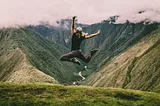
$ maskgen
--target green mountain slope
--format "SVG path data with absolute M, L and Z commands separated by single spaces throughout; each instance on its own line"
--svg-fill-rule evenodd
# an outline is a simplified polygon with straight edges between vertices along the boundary
M 120 54 L 116 56 L 108 62 L 101 68 L 96 72 L 91 75 L 87 80 L 86 82 L 87 84 L 92 86 L 107 87 L 118 87 L 134 89 L 147 90 L 157 91 L 159 90 L 160 82 L 160 76 L 159 78 L 160 72 L 160 46 L 160 28 L 158 28 L 158 29 L 147 35 L 136 44 L 131 47 Z
M 96 37 L 93 38 L 88 40 L 84 43 L 84 49 L 85 53 L 88 53 L 90 49 L 96 48 L 100 49 L 92 59 L 88 65 L 89 71 L 86 75 L 91 75 L 89 74 L 97 70 L 98 70 L 105 64 L 110 60 L 116 56 L 120 54 L 143 38 L 148 34 L 157 29 L 157 24 L 145 25 L 144 26 L 143 22 L 135 24 L 127 22 L 128 23 L 120 24 L 111 24 L 107 21 L 102 22 L 104 23 L 94 24 L 85 29 L 86 32 L 93 33 L 97 31 L 99 29 L 101 29 L 101 34 Z
M 88 32 L 89 34 L 94 33 L 99 29 L 101 29 L 101 34 L 93 38 L 85 40 L 81 46 L 82 51 L 86 54 L 88 54 L 91 49 L 98 48 L 99 50 L 96 54 L 92 59 L 89 64 L 84 64 L 88 66 L 88 71 L 83 73 L 86 76 L 88 76 L 93 72 L 97 70 L 98 70 L 111 59 L 115 56 L 118 55 L 127 49 L 131 46 L 135 44 L 141 39 L 151 32 L 157 29 L 157 25 L 156 23 L 147 25 L 143 22 L 137 23 L 136 24 L 127 22 L 123 24 L 112 24 L 110 19 L 102 22 L 87 26 L 88 25 L 77 25 L 83 27 L 84 32 Z M 33 26 L 27 27 L 39 33 L 44 37 L 46 37 L 57 42 L 58 43 L 68 48 L 70 48 L 71 42 L 71 33 L 70 29 L 71 25 L 71 20 L 62 20 L 60 23 L 59 27 L 45 25 L 41 25 L 33 27 Z M 114 21 L 114 18 L 116 17 L 111 17 L 112 21 Z M 82 70 L 84 66 L 80 68 Z
M 158 68 L 159 63 L 147 63 L 152 61 L 148 60 L 150 59 L 146 59 L 142 65 L 142 63 L 136 66 L 137 67 L 142 67 L 144 71 L 146 70 L 150 67 L 144 68 L 145 64 L 150 64 L 147 66 L 151 66 L 156 67 L 155 71 L 151 71 L 156 75 L 151 75 L 151 73 L 148 74 L 148 75 L 141 79 L 141 73 L 139 76 L 131 75 L 133 70 L 133 72 L 137 70 L 138 69 L 132 67 L 135 65 L 134 62 L 142 61 L 145 60 L 141 57 L 144 54 L 148 56 L 155 54 L 155 58 L 159 57 L 158 56 L 158 52 L 155 50 L 159 50 L 158 46 L 154 49 L 150 49 L 159 42 L 153 39 L 160 39 L 152 33 L 154 33 L 158 34 L 159 32 L 158 25 L 157 23 L 149 24 L 147 25 L 142 22 L 136 24 L 127 22 L 123 24 L 113 24 L 108 20 L 107 20 L 100 23 L 94 24 L 83 28 L 85 33 L 86 32 L 90 33 L 94 33 L 99 29 L 101 29 L 101 34 L 93 38 L 89 39 L 86 40 L 81 46 L 83 52 L 87 54 L 90 50 L 94 48 L 98 48 L 99 50 L 91 60 L 88 64 L 83 64 L 88 66 L 87 67 L 87 71 L 83 71 L 84 67 L 81 67 L 83 77 L 89 77 L 89 79 L 84 83 L 92 86 L 96 86 L 109 87 L 107 86 L 115 87 L 119 87 L 135 89 L 149 90 L 153 90 L 153 88 L 157 87 L 159 81 L 158 80 L 158 72 L 159 66 Z M 56 30 L 62 33 L 58 33 L 51 35 L 55 38 L 53 40 L 57 41 L 56 36 L 57 36 L 62 40 L 66 41 L 65 40 L 68 35 L 69 34 L 64 32 L 71 32 L 67 29 L 63 30 Z M 152 79 L 148 79 L 144 85 L 140 84 L 144 81 L 149 77 L 147 76 L 152 76 Z M 149 38 L 147 39 L 148 36 L 152 36 L 150 42 L 152 44 L 146 44 L 149 42 L 147 42 Z M 41 29 L 45 26 L 38 26 L 38 30 L 35 31 L 40 32 L 41 32 Z M 135 86 L 130 86 L 137 81 L 140 82 Z M 48 33 L 52 31 L 48 30 L 43 30 L 43 32 L 48 31 Z M 57 42 L 63 45 L 65 44 L 61 42 L 60 42 Z M 143 40 L 146 40 L 147 43 L 144 43 Z M 138 81 L 138 77 L 142 81 Z M 150 50 L 150 53 L 146 52 Z M 152 67 L 150 70 L 154 70 Z M 137 45 L 138 42 L 142 42 L 138 44 Z M 70 39 L 72 38 L 68 38 L 66 39 Z M 143 71 L 141 72 L 144 73 Z
M 23 105 L 28 106 L 75 106 L 159 106 L 160 102 L 160 94 L 156 93 L 130 90 L 119 89 L 107 88 L 106 89 L 102 88 L 81 87 L 67 86 L 55 85 L 43 84 L 24 84 L 26 85 L 17 84 L 1 83 L 0 86 L 0 92 L 4 92 L 0 94 L 0 105 L 3 106 L 9 105 L 14 106 L 19 106 Z
M 71 26 L 72 20 L 70 19 L 60 19 L 62 20 L 57 21 L 57 25 L 54 26 L 53 24 L 53 26 L 49 25 L 46 23 L 43 24 L 43 22 L 41 25 L 33 26 L 27 26 L 27 28 L 37 32 L 42 36 L 50 40 L 56 41 L 55 42 L 60 44 L 69 49 L 71 48 Z M 76 23 L 77 28 L 78 26 L 83 27 L 89 27 L 87 26 L 89 25 L 85 24 Z
M 13 29 L 11 28 L 9 29 L 4 29 L 0 30 L 0 81 L 4 81 L 23 82 L 54 82 L 66 83 L 71 82 L 79 78 L 77 74 L 78 72 L 74 65 L 69 63 L 61 62 L 59 59 L 62 54 L 67 53 L 68 50 L 54 42 L 49 41 L 43 38 L 39 35 L 27 29 L 21 28 L 17 29 Z

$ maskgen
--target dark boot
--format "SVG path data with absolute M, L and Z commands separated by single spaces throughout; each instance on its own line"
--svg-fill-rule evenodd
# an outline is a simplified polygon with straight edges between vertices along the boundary
M 90 51 L 91 55 L 91 58 L 98 50 L 99 49 L 95 49 Z

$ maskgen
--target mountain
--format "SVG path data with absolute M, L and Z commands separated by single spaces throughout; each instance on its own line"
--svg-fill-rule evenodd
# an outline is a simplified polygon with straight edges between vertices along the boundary
M 69 49 L 70 49 L 71 45 L 71 26 L 72 20 L 70 19 L 62 19 L 56 22 L 58 23 L 56 25 L 52 25 L 52 26 L 47 23 L 42 23 L 41 25 L 33 26 L 32 25 L 28 26 L 27 27 L 27 28 L 32 30 L 38 33 L 42 36 L 50 40 L 52 40 L 59 44 L 60 44 Z M 88 25 L 86 24 L 76 23 L 76 26 L 79 26 L 83 28 L 88 27 Z
M 157 28 L 157 29 L 148 34 L 143 35 L 140 41 L 134 41 L 137 42 L 119 54 L 115 56 L 109 60 L 100 68 L 99 68 L 97 72 L 95 72 L 87 79 L 86 84 L 91 85 L 89 86 L 106 87 L 117 87 L 131 89 L 135 89 L 153 91 L 159 91 L 160 87 L 160 76 L 159 78 L 160 72 L 160 28 Z M 128 40 L 121 44 L 125 47 Z M 116 45 L 120 50 L 119 43 L 119 45 Z M 112 52 L 114 56 L 114 48 Z M 100 56 L 98 56 L 94 58 L 98 58 Z M 139 35 L 134 35 L 137 36 Z
M 64 47 L 58 44 L 53 41 L 50 41 L 42 37 L 38 34 L 32 31 L 25 28 L 16 28 L 18 29 L 13 28 L 9 28 L 7 29 L 1 29 L 0 32 L 0 81 L 5 81 L 22 83 L 31 82 L 39 82 L 60 83 L 70 83 L 80 78 L 78 75 L 78 71 L 75 65 L 65 62 L 61 62 L 59 59 L 61 55 L 68 52 L 68 50 Z
M 118 16 L 114 16 L 112 17 L 111 17 L 107 20 L 105 20 L 100 23 L 92 24 L 93 25 L 77 24 L 77 26 L 83 27 L 84 32 L 86 32 L 90 34 L 97 32 L 98 29 L 101 29 L 101 34 L 93 38 L 87 40 L 82 43 L 81 48 L 83 52 L 87 55 L 91 49 L 97 48 L 100 50 L 99 51 L 94 57 L 88 65 L 89 71 L 85 73 L 86 76 L 90 75 L 92 72 L 98 69 L 110 59 L 122 52 L 134 44 L 149 33 L 157 29 L 157 24 L 143 24 L 146 22 L 136 23 L 137 24 L 127 22 L 123 24 L 114 24 L 115 20 L 119 17 Z M 65 19 L 58 22 L 58 26 L 51 26 L 47 24 L 44 24 L 36 26 L 29 26 L 28 28 L 39 33 L 44 37 L 57 42 L 57 43 L 62 45 L 69 49 L 70 49 L 71 43 L 71 33 L 70 29 L 71 25 L 71 20 L 69 19 Z
M 133 62 L 138 62 L 139 58 L 143 60 L 141 57 L 149 50 L 154 53 L 150 53 L 150 55 L 155 54 L 155 58 L 159 59 L 158 58 L 158 55 L 156 51 L 159 50 L 158 48 L 152 49 L 150 49 L 160 41 L 153 40 L 155 39 L 159 39 L 158 35 L 159 31 L 159 24 L 157 23 L 148 23 L 147 25 L 146 21 L 138 23 L 133 23 L 127 22 L 123 24 L 114 24 L 115 20 L 119 17 L 117 16 L 114 17 L 111 17 L 110 19 L 102 21 L 101 23 L 91 24 L 93 25 L 83 27 L 84 32 L 88 32 L 89 34 L 94 33 L 99 29 L 101 30 L 101 34 L 93 38 L 85 40 L 82 44 L 81 48 L 84 53 L 88 54 L 91 49 L 98 48 L 99 50 L 91 60 L 88 64 L 83 64 L 87 66 L 87 72 L 82 65 L 81 70 L 82 68 L 85 70 L 82 70 L 82 75 L 87 78 L 87 80 L 83 82 L 79 82 L 85 85 L 100 87 L 117 87 L 134 89 L 149 90 L 155 91 L 159 89 L 158 85 L 158 81 L 159 79 L 157 78 L 159 69 L 158 63 L 150 63 L 149 65 L 150 60 L 148 59 L 144 61 L 145 63 L 141 64 L 137 67 L 142 67 L 144 68 L 144 70 L 139 70 L 139 73 L 140 75 L 135 78 L 131 75 L 132 71 L 133 65 L 138 64 Z M 148 73 L 145 73 L 145 69 L 147 70 L 152 64 L 154 64 L 155 70 L 151 69 L 150 74 L 146 75 Z M 149 42 L 154 44 L 147 46 L 145 45 L 149 45 L 145 43 L 143 44 L 139 43 L 145 41 L 146 43 L 149 39 L 153 39 Z M 148 76 L 154 77 L 147 80 L 146 81 L 146 76 L 148 79 Z M 144 74 L 144 78 L 140 79 L 143 77 L 140 73 L 144 73 Z M 64 45 L 63 43 L 59 42 L 57 43 Z M 148 68 L 147 69 L 143 66 L 143 64 L 147 67 Z M 139 69 L 135 68 L 133 71 L 133 74 L 135 70 Z M 61 37 L 61 39 L 65 40 L 65 38 Z M 152 72 L 156 75 L 151 75 Z M 153 36 L 155 35 L 152 33 L 154 33 L 158 36 Z M 69 29 L 67 33 L 70 33 Z M 56 35 L 60 36 L 60 33 Z M 119 64 L 118 62 L 118 58 L 120 62 Z M 139 83 L 136 83 L 137 80 Z M 64 25 L 63 23 L 61 27 Z M 147 37 L 151 36 L 151 38 Z M 142 81 L 139 81 L 141 79 Z M 70 39 L 72 38 L 67 38 Z M 132 86 L 135 85 L 137 86 Z
M 88 72 L 84 72 L 85 76 L 89 76 L 92 72 L 97 71 L 105 64 L 111 60 L 111 59 L 120 54 L 135 44 L 145 36 L 158 28 L 158 26 L 155 22 L 155 24 L 144 25 L 143 22 L 139 23 L 136 24 L 127 22 L 123 24 L 115 24 L 109 23 L 111 22 L 107 20 L 100 23 L 94 24 L 90 26 L 85 28 L 84 31 L 89 33 L 95 33 L 99 28 L 101 31 L 100 35 L 97 36 L 93 38 L 86 40 L 83 44 L 83 50 L 86 55 L 91 49 L 98 48 L 99 50 L 96 54 L 87 65 L 88 67 Z

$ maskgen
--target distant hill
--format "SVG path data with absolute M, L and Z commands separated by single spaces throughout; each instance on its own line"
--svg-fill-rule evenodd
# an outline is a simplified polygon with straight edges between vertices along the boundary
M 137 43 L 140 39 L 144 37 L 151 32 L 157 29 L 157 25 L 159 25 L 155 23 L 153 24 L 145 24 L 145 22 L 137 23 L 136 24 L 127 22 L 123 24 L 114 24 L 113 21 L 114 23 L 116 17 L 111 17 L 107 20 L 105 20 L 100 23 L 93 24 L 91 25 L 80 24 L 76 25 L 79 26 L 83 27 L 83 31 L 89 33 L 87 34 L 91 34 L 97 32 L 99 28 L 101 30 L 101 34 L 93 38 L 87 40 L 82 43 L 81 48 L 83 52 L 87 55 L 91 49 L 98 48 L 99 50 L 89 64 L 87 64 L 89 71 L 84 75 L 88 76 L 94 71 L 98 69 L 103 66 L 106 62 L 115 56 L 118 55 L 124 51 L 131 46 Z M 48 25 L 49 24 L 44 24 L 36 26 L 29 26 L 28 28 L 39 33 L 44 37 L 57 42 L 59 44 L 69 49 L 70 49 L 71 43 L 71 20 L 67 19 L 66 20 L 62 20 L 58 22 L 60 24 L 57 27 Z
M 83 72 L 82 71 L 82 75 L 88 79 L 84 82 L 82 82 L 83 84 L 88 85 L 100 87 L 118 87 L 135 89 L 148 90 L 158 90 L 159 81 L 158 77 L 159 69 L 159 63 L 158 65 L 159 59 L 159 55 L 157 51 L 160 49 L 157 47 L 153 49 L 151 48 L 153 47 L 159 43 L 158 38 L 159 40 L 159 24 L 157 23 L 146 23 L 146 21 L 138 23 L 133 23 L 127 22 L 123 24 L 114 24 L 115 18 L 117 17 L 111 17 L 110 19 L 102 21 L 101 23 L 98 23 L 83 27 L 84 32 L 88 32 L 89 34 L 94 33 L 99 29 L 101 30 L 101 34 L 93 38 L 87 40 L 82 43 L 81 47 L 82 51 L 86 54 L 88 54 L 91 49 L 98 48 L 99 50 L 91 60 L 88 64 L 83 64 L 87 66 L 87 72 L 85 68 Z M 56 38 L 65 41 L 67 36 L 68 41 L 71 40 L 71 36 L 69 35 L 71 29 L 67 29 L 68 33 L 64 33 L 62 32 L 64 31 L 60 30 L 59 31 L 64 34 L 58 34 L 58 33 L 52 36 L 52 37 L 57 36 L 60 38 Z M 142 59 L 143 55 L 143 54 L 147 55 L 150 59 L 146 59 L 145 60 L 143 64 L 142 63 L 138 66 L 136 65 L 139 60 L 143 61 L 144 59 Z M 134 74 L 132 77 L 132 72 L 136 71 L 136 73 L 138 69 L 139 70 L 139 74 L 143 72 L 144 76 L 140 75 L 136 77 L 135 76 Z M 151 57 L 154 53 L 157 63 L 156 61 L 155 63 L 150 61 Z M 139 42 L 148 42 L 149 40 L 151 44 L 141 43 Z M 137 67 L 142 67 L 144 68 L 140 70 L 139 68 L 132 68 L 136 66 Z M 122 61 L 116 62 L 114 61 L 119 61 L 116 59 L 120 59 L 123 58 Z M 150 73 L 146 73 L 145 70 L 151 70 Z M 67 43 L 57 42 L 58 43 L 64 45 Z M 150 49 L 150 53 L 145 54 Z M 64 24 L 61 24 L 62 29 Z M 70 44 L 71 43 L 68 43 L 68 49 Z M 148 67 L 153 66 L 152 69 Z M 139 54 L 139 51 L 141 51 L 141 54 Z M 38 29 L 36 31 L 39 33 Z M 155 75 L 150 75 L 153 73 Z M 39 26 L 39 30 L 41 29 Z M 132 51 L 132 53 L 129 52 Z M 124 58 L 125 61 L 123 61 Z M 43 29 L 44 25 L 42 28 Z M 153 39 L 151 40 L 148 39 Z M 140 78 L 143 77 L 142 79 Z M 141 81 L 138 80 L 143 80 Z M 135 86 L 132 85 L 137 85 Z
M 15 28 L 10 28 L 6 29 L 1 29 L 0 32 L 0 81 L 5 81 L 22 83 L 33 82 L 38 82 L 59 83 L 71 83 L 76 80 L 80 78 L 78 75 L 78 70 L 74 67 L 77 66 L 66 62 L 61 62 L 59 59 L 61 55 L 68 52 L 66 48 L 61 46 L 53 41 L 52 42 L 42 37 L 38 34 L 30 30 L 23 28 L 13 29 Z
M 70 19 L 62 19 L 58 21 L 57 20 L 57 25 L 52 25 L 52 26 L 47 23 L 42 23 L 41 25 L 33 26 L 32 25 L 28 26 L 27 27 L 27 28 L 32 30 L 38 33 L 42 36 L 50 40 L 52 40 L 59 44 L 60 44 L 69 49 L 70 49 L 71 45 L 71 26 L 72 20 Z M 76 23 L 77 28 L 79 26 L 83 28 L 90 26 L 86 24 Z
M 99 29 L 101 29 L 101 34 L 91 39 L 86 40 L 83 45 L 83 51 L 87 54 L 91 49 L 98 48 L 99 50 L 93 58 L 88 65 L 89 71 L 91 71 L 91 73 L 94 71 L 99 70 L 99 68 L 100 68 L 111 59 L 116 56 L 120 54 L 130 47 L 137 43 L 140 40 L 148 34 L 157 29 L 157 24 L 144 25 L 143 22 L 135 24 L 127 22 L 123 24 L 113 24 L 109 22 L 111 21 L 105 21 L 101 23 L 94 24 L 84 29 L 84 31 L 90 33 L 94 33 Z
M 160 72 L 160 28 L 157 28 L 156 30 L 146 35 L 139 41 L 135 44 L 124 50 L 123 52 L 111 59 L 100 68 L 96 70 L 99 72 L 95 72 L 87 79 L 86 84 L 93 86 L 102 87 L 117 87 L 133 89 L 146 90 L 156 91 L 160 89 L 160 76 L 159 78 Z M 97 57 L 94 58 L 98 58 L 98 55 Z M 119 46 L 118 44 L 117 47 Z

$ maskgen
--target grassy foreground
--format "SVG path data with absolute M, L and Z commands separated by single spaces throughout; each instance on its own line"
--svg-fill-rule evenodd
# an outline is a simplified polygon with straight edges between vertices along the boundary
M 43 84 L 18 84 L 4 83 L 0 83 L 0 106 L 138 106 L 159 106 L 160 104 L 160 94 L 151 92 L 145 92 L 132 90 L 128 90 L 111 88 L 98 88 L 86 87 L 66 86 L 59 85 Z

